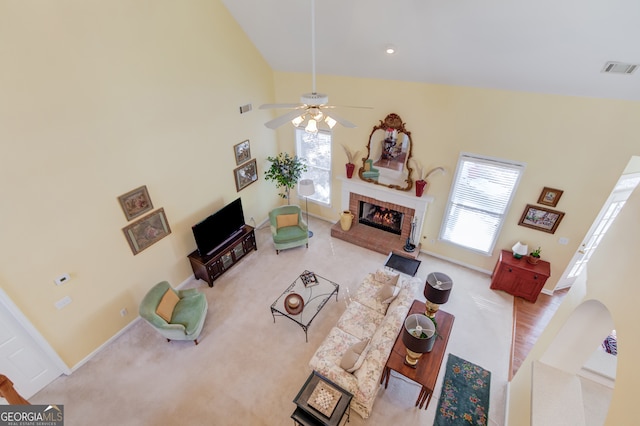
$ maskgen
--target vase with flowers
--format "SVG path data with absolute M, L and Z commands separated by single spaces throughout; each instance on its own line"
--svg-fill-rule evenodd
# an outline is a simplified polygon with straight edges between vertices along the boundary
M 414 159 L 410 159 L 410 161 L 413 165 L 416 171 L 418 179 L 415 182 L 415 189 L 417 198 L 422 196 L 427 185 L 427 180 L 433 173 L 440 172 L 444 173 L 445 169 L 442 167 L 436 167 L 432 169 L 425 173 L 425 170 L 421 163 Z
M 353 175 L 353 173 L 355 169 L 355 165 L 354 161 L 357 157 L 359 153 L 359 150 L 354 153 L 346 146 L 343 144 L 342 146 L 347 156 L 348 160 L 346 164 L 346 170 L 347 178 L 351 179 Z

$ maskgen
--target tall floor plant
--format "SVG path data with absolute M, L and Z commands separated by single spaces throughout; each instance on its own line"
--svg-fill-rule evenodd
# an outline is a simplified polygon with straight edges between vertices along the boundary
M 303 160 L 295 156 L 290 156 L 287 152 L 281 153 L 276 157 L 267 157 L 267 160 L 272 163 L 269 169 L 265 171 L 265 178 L 266 180 L 275 182 L 276 188 L 283 188 L 283 191 L 279 195 L 283 198 L 287 199 L 287 203 L 290 204 L 290 192 L 295 186 L 301 177 L 302 173 L 308 170 Z

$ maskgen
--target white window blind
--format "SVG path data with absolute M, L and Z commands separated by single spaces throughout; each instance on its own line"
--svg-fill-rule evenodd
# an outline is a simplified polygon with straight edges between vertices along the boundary
M 502 226 L 505 217 L 525 166 L 519 163 L 462 153 L 459 159 L 455 177 L 450 194 L 440 233 L 440 239 L 473 250 L 486 254 L 491 254 Z
M 315 194 L 308 199 L 329 207 L 331 203 L 331 172 L 332 136 L 330 132 L 319 131 L 316 135 L 309 135 L 304 129 L 296 128 L 296 153 L 298 157 L 303 158 L 307 167 L 307 171 L 303 173 L 301 179 L 310 179 L 314 181 Z

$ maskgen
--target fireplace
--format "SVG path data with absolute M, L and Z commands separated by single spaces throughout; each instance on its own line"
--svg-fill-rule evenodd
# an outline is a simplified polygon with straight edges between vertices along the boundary
M 420 241 L 428 204 L 433 201 L 433 197 L 426 195 L 417 198 L 412 191 L 400 191 L 379 185 L 375 185 L 361 180 L 338 177 L 342 184 L 342 211 L 348 210 L 357 217 L 349 231 L 342 230 L 339 222 L 332 226 L 331 231 L 332 236 L 380 253 L 388 254 L 392 252 L 409 257 L 417 257 L 420 249 Z M 403 251 L 407 238 L 411 238 L 412 222 L 415 226 L 415 241 L 411 241 L 419 248 L 411 253 Z
M 359 202 L 359 209 L 358 222 L 362 224 L 386 231 L 397 235 L 401 235 L 404 213 L 394 210 L 394 209 L 361 200 Z

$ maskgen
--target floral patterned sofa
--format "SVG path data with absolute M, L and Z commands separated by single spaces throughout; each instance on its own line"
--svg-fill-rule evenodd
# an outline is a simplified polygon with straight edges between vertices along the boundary
M 343 314 L 315 353 L 309 363 L 310 367 L 353 394 L 351 408 L 365 419 L 369 417 L 380 386 L 380 380 L 384 367 L 421 282 L 420 279 L 402 276 L 383 269 L 367 275 Z M 352 346 L 356 346 L 367 346 L 358 357 L 358 363 L 348 370 L 356 369 L 352 373 L 345 370 L 343 361 Z M 395 287 L 397 293 L 388 304 L 390 299 L 382 300 L 381 294 L 384 287 Z

